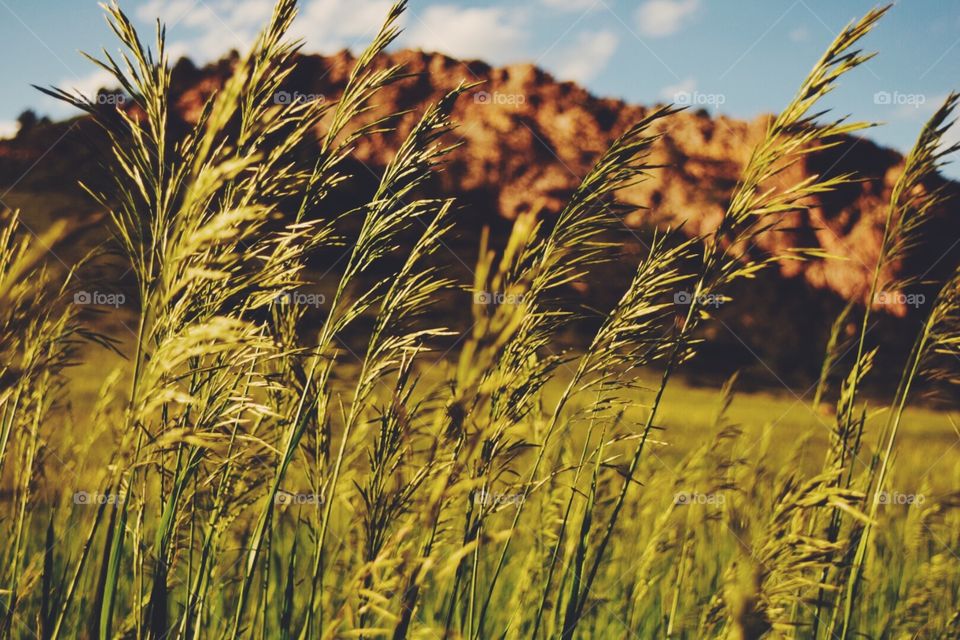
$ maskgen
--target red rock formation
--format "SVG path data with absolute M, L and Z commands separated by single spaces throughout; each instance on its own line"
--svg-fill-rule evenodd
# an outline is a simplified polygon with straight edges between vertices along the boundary
M 413 110 L 399 119 L 397 133 L 375 135 L 359 142 L 354 157 L 376 171 L 383 166 L 427 103 L 436 100 L 462 81 L 482 83 L 460 101 L 453 116 L 460 124 L 454 135 L 463 142 L 438 180 L 445 195 L 471 194 L 495 205 L 496 211 L 471 211 L 474 216 L 498 215 L 510 219 L 530 209 L 548 216 L 559 209 L 594 161 L 610 142 L 651 108 L 593 96 L 575 83 L 555 81 L 549 74 L 527 63 L 495 69 L 479 61 L 460 61 L 438 54 L 402 50 L 383 57 L 379 65 L 402 63 L 413 76 L 381 91 L 368 117 L 375 118 L 405 109 Z M 782 183 L 794 183 L 813 173 L 857 172 L 864 181 L 825 198 L 809 211 L 790 215 L 783 226 L 795 229 L 788 233 L 770 233 L 761 241 L 761 249 L 771 251 L 813 246 L 843 259 L 837 261 L 783 262 L 783 276 L 802 276 L 811 286 L 834 292 L 847 299 L 863 297 L 879 246 L 886 201 L 903 162 L 900 155 L 864 139 L 850 138 L 834 149 L 814 155 L 781 176 Z M 654 171 L 653 178 L 624 193 L 624 198 L 650 208 L 634 212 L 625 222 L 634 227 L 674 225 L 684 222 L 687 234 L 708 233 L 717 223 L 752 148 L 763 134 L 768 118 L 762 117 L 750 122 L 686 110 L 664 121 L 664 137 L 651 160 L 668 167 Z M 332 56 L 302 56 L 285 90 L 335 100 L 344 87 L 355 58 L 346 51 Z M 235 55 L 200 70 L 184 59 L 175 68 L 173 86 L 175 107 L 186 122 L 195 121 L 205 100 L 223 83 L 235 60 Z M 927 258 L 938 258 L 958 236 L 958 225 L 945 217 L 925 252 Z M 16 172 L 8 167 L 29 164 L 31 155 L 15 142 L 0 143 L 0 162 L 5 176 Z M 927 269 L 922 262 L 911 270 L 920 273 Z M 952 257 L 938 265 L 956 264 Z

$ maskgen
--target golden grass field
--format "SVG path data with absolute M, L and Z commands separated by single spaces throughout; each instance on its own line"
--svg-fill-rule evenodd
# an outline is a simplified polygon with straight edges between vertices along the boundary
M 452 106 L 468 86 L 460 87 L 426 110 L 385 170 L 370 201 L 334 216 L 324 205 L 346 180 L 342 162 L 362 139 L 390 122 L 363 123 L 366 107 L 404 71 L 371 64 L 396 37 L 405 2 L 396 3 L 338 101 L 282 103 L 275 100 L 299 47 L 286 37 L 298 3 L 279 0 L 269 23 L 189 134 L 174 140 L 168 129 L 170 68 L 162 29 L 149 49 L 117 5 L 105 9 L 125 54 L 100 60 L 139 109 L 107 111 L 80 95 L 48 90 L 98 120 L 110 142 L 109 189 L 91 191 L 113 233 L 109 258 L 126 264 L 135 290 L 125 294 L 86 277 L 106 254 L 94 251 L 77 265 L 51 264 L 47 250 L 69 241 L 67 223 L 53 220 L 40 237 L 28 233 L 18 212 L 0 216 L 0 610 L 2 638 L 740 638 L 960 638 L 960 435 L 956 413 L 924 403 L 922 393 L 955 389 L 960 351 L 960 273 L 942 281 L 900 369 L 885 374 L 900 382 L 882 394 L 869 387 L 879 349 L 868 334 L 873 307 L 851 305 L 823 349 L 825 377 L 807 390 L 739 391 L 734 377 L 720 389 L 696 386 L 682 377 L 697 354 L 712 303 L 782 258 L 748 251 L 782 216 L 858 178 L 843 174 L 770 189 L 771 180 L 804 156 L 868 125 L 820 114 L 819 101 L 870 56 L 857 48 L 887 10 L 873 10 L 838 35 L 754 150 L 717 230 L 691 238 L 657 231 L 623 295 L 575 350 L 563 350 L 558 337 L 581 316 L 564 294 L 612 255 L 604 235 L 631 209 L 616 194 L 651 173 L 650 150 L 676 110 L 664 106 L 627 129 L 603 154 L 549 229 L 532 216 L 520 216 L 504 246 L 493 247 L 484 233 L 472 282 L 455 282 L 437 262 L 454 202 L 429 198 L 429 177 L 443 168 Z M 918 233 L 945 193 L 923 187 L 956 147 L 943 142 L 960 98 L 952 92 L 920 132 L 892 195 L 870 296 L 912 284 L 884 281 L 887 268 L 917 248 Z M 321 297 L 312 291 L 310 257 L 330 247 L 343 251 L 337 284 Z M 471 329 L 450 329 L 429 309 L 450 290 L 470 301 Z M 297 151 L 321 129 L 317 155 L 303 164 Z

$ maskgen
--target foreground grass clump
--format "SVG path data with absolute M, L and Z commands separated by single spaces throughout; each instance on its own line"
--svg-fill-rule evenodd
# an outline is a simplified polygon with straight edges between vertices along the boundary
M 343 162 L 359 139 L 392 123 L 362 118 L 378 90 L 402 77 L 402 68 L 377 68 L 374 58 L 395 39 L 402 1 L 357 64 L 340 101 L 277 104 L 273 98 L 292 69 L 298 47 L 284 38 L 295 14 L 295 0 L 279 0 L 269 24 L 186 137 L 173 140 L 168 125 L 170 72 L 161 28 L 152 53 L 117 6 L 107 11 L 126 55 L 101 61 L 140 109 L 107 113 L 81 96 L 50 91 L 97 117 L 112 143 L 110 191 L 90 193 L 110 215 L 116 243 L 135 275 L 137 320 L 128 366 L 106 376 L 91 412 L 70 412 L 67 367 L 76 363 L 82 341 L 118 344 L 83 327 L 80 305 L 100 299 L 45 267 L 43 252 L 64 230 L 33 241 L 14 214 L 4 217 L 0 246 L 0 467 L 5 545 L 0 572 L 0 636 L 19 638 L 613 637 L 956 637 L 960 631 L 960 517 L 955 496 L 912 485 L 897 464 L 897 437 L 916 381 L 956 382 L 960 275 L 941 285 L 888 410 L 878 421 L 858 393 L 877 353 L 868 336 L 869 308 L 860 319 L 855 365 L 843 383 L 822 462 L 809 469 L 802 440 L 785 460 L 771 429 L 749 438 L 728 416 L 735 380 L 729 382 L 699 444 L 667 464 L 660 458 L 667 391 L 679 366 L 694 356 L 710 302 L 777 259 L 749 251 L 757 235 L 775 229 L 783 216 L 857 176 L 816 177 L 786 189 L 767 188 L 784 167 L 868 124 L 818 120 L 817 102 L 867 57 L 853 49 L 885 12 L 874 10 L 840 34 L 756 147 L 718 230 L 698 239 L 667 232 L 654 238 L 630 285 L 582 354 L 554 354 L 552 338 L 578 316 L 560 294 L 611 254 L 603 239 L 629 209 L 615 194 L 649 173 L 648 153 L 675 110 L 659 109 L 631 127 L 603 154 L 551 228 L 521 217 L 501 252 L 483 246 L 472 285 L 456 293 L 474 301 L 472 328 L 456 342 L 453 363 L 438 380 L 429 348 L 451 334 L 427 315 L 432 299 L 457 287 L 438 265 L 453 203 L 424 197 L 430 176 L 450 150 L 451 107 L 468 86 L 461 86 L 422 114 L 364 205 L 335 216 L 328 197 L 348 179 Z M 951 150 L 940 143 L 958 101 L 952 94 L 923 130 L 893 195 L 871 295 L 910 284 L 881 282 L 885 267 L 913 249 L 925 219 L 943 198 L 922 186 Z M 331 296 L 312 294 L 305 265 L 316 250 L 342 246 L 345 265 Z M 366 331 L 367 347 L 357 356 L 341 340 L 359 327 Z M 306 167 L 295 161 L 320 129 L 319 149 Z M 806 439 L 822 436 L 821 419 L 811 420 Z M 305 316 L 314 306 L 324 311 L 319 325 Z M 840 345 L 830 342 L 825 375 Z

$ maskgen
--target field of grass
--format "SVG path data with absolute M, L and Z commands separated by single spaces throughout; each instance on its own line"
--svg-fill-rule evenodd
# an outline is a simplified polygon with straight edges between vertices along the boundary
M 46 250 L 68 241 L 66 226 L 54 222 L 40 239 L 24 230 L 18 213 L 5 212 L 0 224 L 0 638 L 395 638 L 960 638 L 960 442 L 955 415 L 926 409 L 918 395 L 960 383 L 960 273 L 943 282 L 888 398 L 866 394 L 879 345 L 869 339 L 871 308 L 849 307 L 823 351 L 826 373 L 848 349 L 853 363 L 798 397 L 788 390 L 738 393 L 735 378 L 718 390 L 684 384 L 683 369 L 696 354 L 711 305 L 778 259 L 748 250 L 782 218 L 857 176 L 820 176 L 796 185 L 769 187 L 788 165 L 866 124 L 829 119 L 817 102 L 868 57 L 855 49 L 886 11 L 875 9 L 840 33 L 755 149 L 717 230 L 698 238 L 658 232 L 619 302 L 605 313 L 583 351 L 563 352 L 557 339 L 579 316 L 562 294 L 612 254 L 601 239 L 631 208 L 615 195 L 651 172 L 650 151 L 675 110 L 662 107 L 627 129 L 601 157 L 549 229 L 530 215 L 518 218 L 506 246 L 493 248 L 484 234 L 472 283 L 452 282 L 439 260 L 453 202 L 429 198 L 429 177 L 444 168 L 452 104 L 471 88 L 462 86 L 426 110 L 384 171 L 374 197 L 355 210 L 334 214 L 323 205 L 345 180 L 343 161 L 363 137 L 392 121 L 365 122 L 366 106 L 404 70 L 372 63 L 396 37 L 405 2 L 396 3 L 338 101 L 277 102 L 298 47 L 286 38 L 298 3 L 278 0 L 270 22 L 188 136 L 172 140 L 167 124 L 170 72 L 162 29 L 149 51 L 117 5 L 106 8 L 125 57 L 100 61 L 139 108 L 127 112 L 58 90 L 49 93 L 90 113 L 113 145 L 108 189 L 91 189 L 114 232 L 111 259 L 123 256 L 136 290 L 120 297 L 114 283 L 95 281 L 99 252 L 64 271 Z M 942 143 L 960 99 L 952 92 L 922 130 L 892 196 L 870 296 L 911 284 L 883 281 L 888 268 L 916 247 L 919 229 L 945 196 L 922 187 L 954 148 Z M 338 283 L 321 296 L 311 286 L 310 257 L 333 247 L 344 252 Z M 466 331 L 440 326 L 428 309 L 446 293 L 465 296 L 473 323 Z M 302 167 L 295 159 L 319 131 L 316 159 Z M 848 339 L 838 329 L 850 323 L 859 329 Z
M 725 413 L 726 422 L 742 430 L 745 438 L 759 442 L 767 430 L 775 441 L 769 453 L 784 463 L 801 446 L 805 447 L 803 463 L 809 471 L 822 463 L 836 420 L 833 402 L 823 401 L 817 409 L 812 406 L 813 392 L 811 388 L 799 390 L 784 388 L 746 391 L 737 388 Z M 926 483 L 941 495 L 956 491 L 960 460 L 960 411 L 925 407 L 920 403 L 905 410 L 898 453 L 899 466 L 910 471 L 910 480 L 901 483 L 901 487 L 917 490 Z M 665 463 L 674 464 L 692 451 L 712 440 L 717 411 L 722 406 L 724 395 L 720 388 L 696 384 L 677 376 L 665 391 L 657 423 L 665 429 L 652 453 Z M 90 349 L 77 367 L 68 371 L 72 419 L 78 421 L 95 406 L 106 371 L 120 370 L 129 372 L 129 363 L 114 353 L 96 347 Z M 651 372 L 642 372 L 635 378 L 639 388 L 625 412 L 625 418 L 641 426 L 647 413 L 643 405 L 660 380 Z M 420 363 L 417 372 L 425 388 L 437 389 L 453 376 L 454 361 Z M 543 400 L 549 405 L 556 403 L 573 371 L 561 367 L 542 391 Z M 866 433 L 879 433 L 888 410 L 881 398 L 869 398 L 864 401 L 872 409 Z M 356 374 L 357 364 L 346 361 L 341 367 Z M 574 404 L 573 410 L 582 410 L 588 399 Z M 119 324 L 113 328 L 119 334 L 125 331 Z M 869 452 L 876 447 L 867 442 Z

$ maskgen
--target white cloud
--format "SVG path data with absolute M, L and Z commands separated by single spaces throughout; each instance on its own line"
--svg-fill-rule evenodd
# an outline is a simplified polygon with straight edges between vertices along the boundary
M 522 56 L 525 42 L 529 38 L 524 13 L 502 7 L 460 7 L 452 5 L 432 5 L 419 15 L 410 15 L 409 29 L 404 40 L 404 45 L 417 47 L 430 51 L 438 51 L 463 59 L 483 59 L 495 63 L 513 61 Z
M 64 77 L 54 84 L 55 87 L 73 94 L 79 94 L 89 100 L 94 99 L 100 89 L 118 89 L 120 85 L 111 73 L 98 67 L 81 77 L 71 76 Z M 56 117 L 64 117 L 76 115 L 77 111 L 60 100 L 44 95 L 41 99 L 44 110 Z
M 217 59 L 232 49 L 243 52 L 251 46 L 257 34 L 264 28 L 272 13 L 275 0 L 208 0 L 198 3 L 193 0 L 150 0 L 138 9 L 136 16 L 144 22 L 151 22 L 158 17 L 169 27 L 169 50 L 172 58 L 187 56 L 199 63 Z M 291 29 L 290 35 L 304 40 L 305 50 L 330 52 L 346 47 L 359 38 L 364 45 L 374 37 L 387 15 L 391 5 L 391 0 L 308 0 L 302 3 L 300 11 Z
M 168 50 L 172 59 L 185 55 L 200 63 L 216 59 L 232 49 L 243 50 L 249 47 L 258 31 L 264 26 L 272 12 L 273 0 L 208 0 L 204 3 L 191 0 L 151 0 L 137 10 L 137 17 L 146 22 L 151 22 L 158 18 L 168 27 Z
M 891 92 L 878 92 L 874 97 L 874 102 L 892 110 L 893 117 L 900 120 L 927 120 L 943 103 L 946 98 L 946 94 L 931 95 L 919 93 L 909 93 L 897 91 Z M 881 98 L 881 94 L 885 95 L 887 100 L 885 104 Z
M 170 27 L 190 20 L 195 13 L 202 12 L 205 6 L 190 0 L 150 0 L 138 7 L 135 14 L 141 21 L 152 22 L 158 18 Z
M 550 8 L 565 11 L 583 11 L 595 8 L 600 5 L 600 0 L 542 0 L 543 4 Z
M 790 31 L 788 35 L 789 39 L 793 42 L 799 43 L 804 42 L 808 40 L 810 35 L 808 30 L 805 27 L 801 26 Z
M 949 128 L 943 135 L 941 142 L 941 148 L 944 149 L 951 147 L 949 146 L 960 144 L 960 126 L 954 125 Z M 953 164 L 960 162 L 960 152 L 955 152 L 952 156 L 948 156 L 947 159 Z
M 676 33 L 696 12 L 700 7 L 700 0 L 647 0 L 639 8 L 636 14 L 638 28 L 642 34 L 652 37 L 664 37 Z
M 0 120 L 0 139 L 11 138 L 15 136 L 18 130 L 18 123 L 15 121 L 6 121 Z
M 72 93 L 79 93 L 88 99 L 92 99 L 96 97 L 98 91 L 103 88 L 113 89 L 119 87 L 119 84 L 112 74 L 98 67 L 86 75 L 79 78 L 71 77 L 64 78 L 57 83 L 57 87 Z
M 237 24 L 243 27 L 250 24 L 254 24 L 258 30 L 265 26 L 272 14 L 275 3 L 273 0 L 266 2 L 262 0 L 233 0 L 228 3 L 220 4 L 227 12 L 225 16 L 227 24 Z M 221 20 L 224 15 L 221 12 Z
M 443 52 L 457 57 L 487 59 L 495 63 L 513 61 L 522 56 L 529 36 L 527 10 L 503 6 L 463 7 L 452 4 L 433 4 L 423 8 L 411 7 L 401 19 L 401 23 L 407 30 L 402 36 L 402 45 Z M 136 16 L 146 24 L 159 17 L 169 25 L 169 51 L 173 59 L 185 55 L 201 64 L 219 58 L 231 49 L 246 50 L 270 17 L 275 0 L 206 0 L 198 4 L 193 0 L 149 0 L 136 11 Z M 393 0 L 305 0 L 291 30 L 291 36 L 304 39 L 306 51 L 332 52 L 347 47 L 363 47 L 374 37 L 389 11 Z M 595 4 L 599 0 L 543 0 L 552 6 L 570 8 Z
M 610 31 L 599 31 L 579 34 L 573 46 L 561 54 L 556 69 L 557 76 L 565 80 L 572 80 L 583 83 L 589 80 L 598 72 L 604 68 L 616 50 L 619 40 L 616 34 Z
M 314 0 L 303 7 L 292 29 L 292 35 L 304 39 L 306 51 L 330 51 L 344 48 L 361 38 L 363 47 L 374 38 L 389 12 L 391 0 Z
M 485 59 L 497 64 L 520 59 L 528 52 L 530 10 L 519 6 L 465 7 L 450 3 L 434 4 L 423 3 L 409 8 L 399 21 L 404 30 L 399 45 L 443 52 L 456 57 Z M 142 27 L 146 27 L 158 17 L 168 26 L 168 48 L 172 60 L 186 55 L 199 64 L 218 59 L 232 49 L 246 51 L 269 18 L 276 0 L 147 0 L 134 12 Z M 393 0 L 303 0 L 299 14 L 293 24 L 290 36 L 303 39 L 306 52 L 331 52 L 348 47 L 356 49 L 366 46 L 374 37 L 388 14 Z M 593 6 L 600 0 L 542 0 L 550 6 L 568 9 Z
M 943 134 L 943 142 L 946 147 L 954 144 L 960 143 L 960 121 L 954 121 L 947 131 Z
M 237 36 L 248 33 L 251 29 L 255 31 L 264 26 L 272 13 L 275 0 L 207 0 L 203 3 L 192 0 L 152 0 L 138 9 L 137 14 L 140 19 L 151 22 L 159 17 L 169 28 L 174 29 L 179 26 L 208 30 L 219 27 L 226 30 L 238 32 Z
M 664 87 L 660 93 L 660 97 L 669 102 L 683 102 L 678 96 L 693 94 L 697 87 L 697 83 L 694 77 L 688 77 L 675 84 Z

